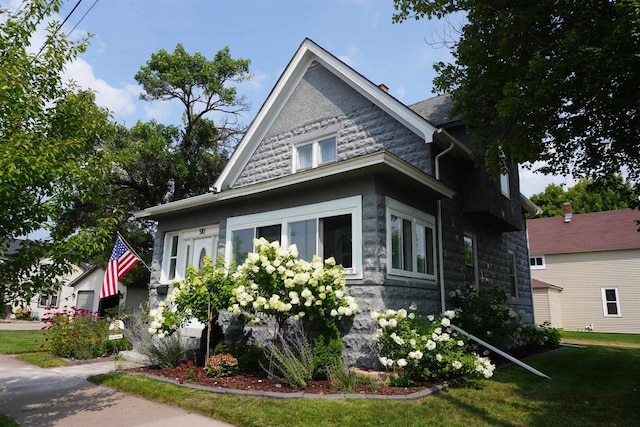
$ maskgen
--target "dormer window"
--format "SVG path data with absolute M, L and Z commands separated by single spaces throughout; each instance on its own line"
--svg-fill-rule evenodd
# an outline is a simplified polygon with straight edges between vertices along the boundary
M 294 147 L 294 172 L 317 167 L 321 165 L 335 161 L 337 156 L 336 151 L 336 137 L 332 137 L 299 144 Z

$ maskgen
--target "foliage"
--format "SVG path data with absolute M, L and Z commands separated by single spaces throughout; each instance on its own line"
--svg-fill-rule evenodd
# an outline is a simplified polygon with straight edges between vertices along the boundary
M 111 374 L 90 377 L 92 381 L 118 389 L 127 393 L 162 402 L 238 426 L 281 425 L 304 427 L 383 425 L 391 427 L 414 426 L 545 426 L 598 427 L 604 425 L 627 426 L 636 425 L 640 415 L 640 407 L 637 403 L 637 379 L 640 375 L 637 350 L 619 350 L 608 348 L 593 347 L 586 349 L 569 348 L 536 356 L 528 361 L 537 369 L 551 376 L 551 380 L 536 377 L 515 365 L 496 371 L 494 380 L 477 380 L 478 387 L 451 386 L 446 391 L 418 401 L 399 401 L 379 399 L 269 399 L 211 393 L 150 379 L 139 375 Z
M 44 327 L 45 341 L 44 347 L 56 356 L 77 359 L 88 359 L 105 356 L 126 349 L 128 345 L 126 339 L 109 340 L 109 320 L 105 318 L 100 318 L 97 313 L 73 307 L 65 307 L 59 310 L 54 308 L 47 309 L 43 319 L 47 323 Z
M 224 377 L 232 375 L 236 371 L 238 367 L 238 360 L 230 354 L 215 354 L 209 358 L 206 364 L 205 369 L 206 375 L 212 377 Z
M 450 293 L 452 306 L 456 308 L 457 321 L 456 325 L 471 334 L 503 350 L 518 349 L 553 348 L 559 346 L 559 332 L 548 325 L 535 326 L 522 324 L 522 312 L 516 312 L 505 303 L 509 297 L 503 287 L 497 285 L 487 291 L 481 291 L 472 286 L 467 286 L 464 290 L 458 289 Z
M 116 225 L 117 219 L 111 212 L 82 230 L 64 225 L 63 217 L 75 201 L 87 203 L 97 200 L 104 194 L 105 173 L 110 166 L 109 154 L 100 148 L 114 129 L 108 122 L 108 111 L 96 107 L 92 93 L 77 90 L 71 85 L 64 84 L 61 75 L 65 65 L 86 49 L 87 41 L 72 42 L 67 39 L 62 31 L 57 31 L 58 21 L 47 24 L 45 41 L 37 53 L 33 53 L 33 35 L 61 5 L 61 0 L 28 0 L 15 12 L 0 6 L 0 92 L 0 139 L 3 149 L 0 158 L 0 253 L 4 259 L 0 266 L 0 293 L 6 294 L 6 301 L 30 300 L 41 291 L 55 291 L 61 285 L 56 278 L 70 271 L 72 262 L 78 263 L 105 249 L 110 233 Z M 14 253 L 6 253 L 14 240 L 41 229 L 47 230 L 51 238 L 47 241 L 37 239 L 19 242 Z M 47 264 L 41 264 L 41 259 L 48 259 Z
M 637 113 L 640 75 L 640 0 L 606 1 L 595 0 L 584 2 L 546 0 L 534 2 L 497 2 L 488 0 L 394 0 L 396 11 L 393 22 L 400 22 L 408 18 L 440 18 L 455 12 L 466 12 L 466 19 L 459 31 L 459 40 L 452 42 L 454 63 L 439 62 L 434 67 L 439 75 L 433 80 L 436 90 L 450 93 L 455 105 L 452 114 L 461 114 L 469 132 L 477 137 L 479 143 L 475 149 L 479 161 L 496 175 L 513 163 L 544 161 L 541 171 L 558 174 L 597 178 L 626 169 L 637 186 L 640 172 L 640 153 L 637 149 L 640 126 L 640 117 Z
M 373 310 L 370 316 L 377 321 L 379 327 L 374 336 L 380 356 L 379 360 L 383 367 L 392 370 L 391 383 L 399 386 L 416 384 L 430 380 L 445 380 L 465 376 L 478 376 L 491 377 L 495 368 L 488 359 L 468 352 L 462 339 L 450 327 L 451 321 L 455 316 L 455 311 L 449 311 L 437 318 L 431 315 L 424 319 L 415 314 L 416 306 L 411 306 L 409 313 L 406 309 L 381 311 Z
M 244 263 L 238 267 L 237 271 L 233 276 L 236 285 L 232 292 L 229 310 L 234 316 L 240 316 L 244 311 L 250 314 L 254 323 L 259 321 L 258 314 L 273 315 L 281 325 L 286 318 L 291 316 L 297 319 L 309 315 L 316 315 L 323 319 L 339 319 L 343 316 L 352 316 L 357 310 L 357 305 L 352 297 L 346 295 L 346 283 L 341 265 L 336 265 L 333 256 L 323 262 L 318 256 L 314 256 L 311 263 L 297 258 L 298 254 L 295 244 L 288 248 L 281 247 L 278 241 L 270 243 L 264 238 L 254 239 L 256 252 L 249 253 Z
M 162 189 L 170 185 L 170 191 L 164 194 L 156 193 L 162 199 L 148 205 L 153 205 L 162 201 L 170 201 L 208 192 L 212 179 L 218 176 L 237 140 L 245 130 L 237 121 L 238 115 L 249 109 L 243 97 L 238 95 L 233 84 L 250 79 L 249 60 L 232 58 L 228 46 L 217 52 L 213 59 L 209 60 L 200 53 L 188 54 L 182 45 L 178 44 L 172 54 L 163 49 L 153 54 L 134 77 L 145 91 L 140 98 L 144 100 L 178 100 L 184 107 L 184 128 L 180 130 L 174 127 L 158 125 L 154 123 L 144 124 L 139 123 L 132 131 L 133 140 L 130 149 L 143 148 L 141 155 L 135 155 L 125 168 L 129 173 L 120 183 L 132 187 L 141 186 L 148 189 L 155 185 Z M 134 170 L 136 164 L 145 163 L 145 156 L 154 152 L 160 154 L 160 162 L 150 157 L 150 163 L 161 167 L 155 170 L 145 168 Z M 220 118 L 217 124 L 204 116 L 213 112 Z M 149 134 L 140 138 L 141 132 Z
M 343 344 L 340 333 L 334 322 L 328 321 L 323 326 L 318 334 L 312 338 L 313 348 L 314 370 L 313 379 L 330 379 L 329 368 L 333 366 L 342 368 L 342 360 Z
M 282 379 L 288 383 L 292 388 L 305 388 L 313 376 L 314 366 L 313 351 L 300 320 L 296 320 L 290 326 L 287 331 L 278 330 L 273 340 L 265 340 L 261 345 L 268 360 L 268 366 L 262 366 L 268 374 Z
M 25 306 L 23 307 L 19 307 L 14 310 L 14 313 L 17 320 L 31 320 L 32 317 L 31 310 L 29 306 Z
M 233 356 L 238 362 L 238 370 L 247 373 L 255 373 L 262 372 L 262 366 L 266 365 L 268 362 L 261 347 L 247 335 L 233 340 L 229 344 L 222 342 L 218 343 L 213 350 L 213 354 L 220 354 L 227 353 Z
M 328 378 L 337 389 L 346 393 L 353 393 L 356 391 L 356 387 L 358 383 L 358 377 L 356 371 L 351 369 L 346 369 L 341 363 L 334 365 L 328 365 L 326 369 L 327 375 Z
M 548 185 L 543 192 L 531 196 L 531 200 L 543 210 L 541 217 L 563 216 L 563 207 L 564 203 L 571 203 L 573 213 L 577 214 L 630 208 L 634 206 L 638 196 L 634 193 L 630 183 L 624 181 L 620 175 L 613 175 L 597 181 L 589 180 L 581 180 L 565 191 L 563 187 L 555 184 Z
M 186 349 L 186 341 L 177 334 L 161 338 L 153 335 L 150 340 L 140 349 L 140 353 L 144 355 L 148 358 L 151 365 L 159 367 L 163 369 L 177 366 L 185 357 Z
M 184 382 L 194 382 L 200 379 L 205 375 L 205 371 L 203 368 L 196 366 L 192 360 L 189 360 L 185 363 L 181 363 L 178 367 L 179 372 L 179 376 L 178 380 L 180 384 L 184 384 Z

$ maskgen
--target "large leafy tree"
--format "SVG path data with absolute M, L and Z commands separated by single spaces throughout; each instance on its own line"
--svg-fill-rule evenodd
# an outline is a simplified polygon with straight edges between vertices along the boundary
M 633 191 L 630 183 L 624 181 L 620 175 L 612 175 L 599 181 L 587 180 L 581 180 L 575 185 L 565 190 L 562 186 L 554 184 L 547 186 L 544 192 L 532 195 L 531 200 L 543 209 L 541 216 L 546 217 L 563 215 L 563 203 L 571 203 L 573 213 L 585 213 L 630 208 L 637 203 L 638 196 Z
M 157 203 L 175 200 L 207 192 L 224 166 L 237 141 L 246 130 L 239 120 L 241 114 L 250 108 L 243 96 L 238 95 L 235 84 L 249 79 L 249 60 L 232 58 L 228 46 L 218 51 L 211 61 L 199 53 L 189 54 L 179 43 L 172 53 L 162 50 L 155 52 L 135 77 L 144 89 L 141 99 L 146 100 L 179 101 L 183 107 L 183 127 L 164 126 L 156 123 L 138 123 L 131 131 L 131 146 L 156 151 L 163 159 L 161 167 L 153 172 L 162 176 L 143 176 L 139 173 L 128 173 L 123 185 L 134 187 L 154 186 L 157 191 L 165 191 L 147 202 Z M 144 154 L 122 168 L 130 171 L 133 163 L 147 161 Z
M 81 230 L 66 226 L 61 219 L 76 200 L 89 204 L 104 192 L 104 177 L 110 161 L 106 151 L 98 149 L 113 131 L 106 111 L 95 106 L 92 93 L 77 90 L 63 83 L 61 73 L 65 65 L 86 48 L 86 40 L 76 43 L 71 42 L 58 30 L 59 24 L 55 22 L 48 24 L 46 40 L 38 53 L 33 53 L 30 44 L 33 33 L 49 16 L 58 11 L 60 0 L 32 0 L 25 2 L 17 12 L 0 9 L 0 291 L 0 299 L 30 299 L 37 293 L 55 291 L 58 285 L 56 278 L 69 271 L 72 265 L 86 259 L 88 255 L 103 250 L 108 244 L 108 235 L 118 220 L 112 215 L 106 215 Z M 17 238 L 42 229 L 47 230 L 51 236 L 47 239 L 23 240 L 12 254 L 7 250 Z
M 460 38 L 452 42 L 454 63 L 437 63 L 434 85 L 437 90 L 450 93 L 455 103 L 453 114 L 461 114 L 470 132 L 477 137 L 476 158 L 495 174 L 514 162 L 529 164 L 542 160 L 541 171 L 585 178 L 598 178 L 625 170 L 637 186 L 640 173 L 640 83 L 640 1 L 636 0 L 559 0 L 498 2 L 490 0 L 393 0 L 397 12 L 393 18 L 396 23 L 409 18 L 441 18 L 450 13 L 461 11 L 466 13 L 466 21 L 460 29 Z

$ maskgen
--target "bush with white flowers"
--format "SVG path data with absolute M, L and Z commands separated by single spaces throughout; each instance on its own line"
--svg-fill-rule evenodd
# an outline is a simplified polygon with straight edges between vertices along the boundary
M 244 263 L 238 267 L 232 278 L 235 284 L 228 310 L 235 316 L 248 315 L 253 323 L 259 321 L 259 314 L 271 315 L 280 321 L 290 317 L 298 319 L 315 314 L 324 319 L 338 319 L 355 314 L 358 308 L 353 298 L 347 295 L 346 282 L 341 265 L 337 265 L 333 257 L 323 261 L 318 256 L 314 256 L 311 262 L 299 259 L 295 244 L 287 248 L 280 246 L 279 241 L 269 242 L 263 238 L 253 240 L 257 252 L 249 253 Z
M 416 307 L 413 303 L 408 312 L 406 309 L 378 311 L 373 309 L 371 316 L 377 321 L 378 327 L 374 335 L 380 362 L 387 370 L 392 371 L 391 381 L 393 385 L 409 385 L 431 380 L 444 380 L 464 376 L 482 377 L 487 378 L 492 377 L 495 367 L 489 359 L 467 351 L 464 340 L 451 327 L 451 320 L 455 318 L 455 312 L 450 310 L 437 317 L 432 315 L 422 318 L 416 314 Z

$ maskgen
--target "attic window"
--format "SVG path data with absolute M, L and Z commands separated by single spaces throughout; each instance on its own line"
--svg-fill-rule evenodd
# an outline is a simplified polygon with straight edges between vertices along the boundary
M 336 149 L 336 138 L 334 137 L 302 143 L 294 146 L 294 153 L 293 157 L 294 161 L 294 172 L 297 171 L 314 168 L 327 163 L 334 162 L 337 156 Z
M 534 256 L 530 257 L 530 265 L 531 269 L 545 269 L 546 267 L 545 259 L 544 255 L 540 256 Z

